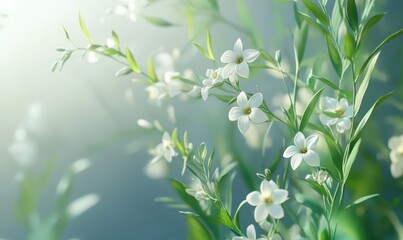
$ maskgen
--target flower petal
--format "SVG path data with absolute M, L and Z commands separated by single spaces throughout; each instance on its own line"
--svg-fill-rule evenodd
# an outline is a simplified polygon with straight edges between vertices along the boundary
M 222 63 L 233 63 L 237 60 L 237 56 L 234 51 L 230 50 L 225 51 L 223 54 L 222 54 L 220 59 Z
M 253 95 L 249 100 L 249 106 L 252 108 L 256 107 L 255 108 L 259 107 L 262 103 L 263 101 L 263 97 L 261 93 L 257 93 Z
M 299 153 L 299 149 L 296 146 L 292 145 L 288 147 L 287 148 L 284 152 L 283 155 L 283 157 L 288 158 L 292 157 L 294 155 Z
M 247 228 L 247 235 L 248 239 L 253 240 L 257 239 L 256 238 L 256 231 L 254 225 L 250 224 Z
M 252 206 L 256 206 L 260 204 L 261 202 L 261 193 L 257 191 L 252 191 L 254 192 L 249 193 L 246 198 L 247 202 Z
M 269 193 L 271 194 L 275 189 L 279 189 L 278 188 L 275 182 L 271 180 L 270 181 L 264 180 L 261 182 L 260 189 L 261 193 Z
M 269 206 L 268 210 L 269 212 L 269 213 L 273 218 L 278 219 L 283 218 L 284 216 L 284 211 L 281 205 L 273 203 Z
M 297 132 L 294 138 L 294 142 L 295 146 L 299 149 L 306 147 L 305 144 L 306 142 L 304 134 L 301 132 Z
M 244 61 L 242 61 L 242 62 L 236 65 L 236 73 L 240 76 L 245 77 L 243 78 L 248 78 L 249 76 L 249 68 L 248 64 Z
M 288 191 L 283 189 L 275 189 L 272 193 L 273 202 L 277 204 L 280 204 L 284 202 L 288 199 Z
M 298 154 L 293 155 L 291 159 L 291 166 L 294 171 L 300 164 L 302 160 L 302 154 L 298 153 Z
M 401 162 L 393 163 L 392 162 L 390 169 L 391 167 L 391 174 L 395 179 L 396 177 L 396 179 L 401 177 L 402 175 L 403 177 L 403 161 L 399 161 Z
M 244 136 L 248 130 L 250 126 L 249 117 L 247 115 L 243 115 L 238 118 L 238 127 L 240 131 Z
M 245 49 L 247 50 L 243 51 L 243 57 L 244 61 L 248 62 L 249 63 L 253 62 L 254 61 L 259 57 L 260 53 L 260 52 L 254 49 Z
M 223 72 L 222 74 L 224 79 L 227 78 L 228 78 L 233 75 L 234 75 L 236 70 L 237 64 L 233 63 L 229 63 L 223 68 Z
M 201 95 L 203 100 L 206 101 L 208 97 L 209 93 L 209 89 L 211 88 L 208 87 L 205 87 L 201 88 Z
M 335 109 L 337 109 L 339 103 L 338 103 L 337 99 L 329 97 L 324 97 L 322 101 L 322 107 L 324 111 L 330 111 L 334 112 Z
M 239 107 L 234 107 L 232 108 L 231 108 L 229 112 L 228 117 L 230 121 L 234 121 L 239 120 L 237 119 L 243 115 L 243 109 Z
M 400 144 L 403 144 L 403 142 L 401 142 L 401 138 L 397 136 L 395 136 L 391 137 L 388 141 L 388 146 L 391 150 L 396 149 L 398 148 Z
M 325 114 L 321 113 L 319 116 L 319 118 L 322 124 L 327 125 L 333 125 L 337 122 L 337 118 L 333 118 L 328 116 Z
M 242 91 L 237 97 L 237 104 L 242 108 L 244 108 L 248 106 L 248 102 L 246 93 Z
M 242 55 L 243 50 L 243 46 L 242 42 L 240 38 L 238 38 L 234 45 L 234 51 L 236 55 Z
M 304 160 L 308 165 L 313 166 L 319 166 L 320 163 L 318 154 L 315 152 L 311 150 L 308 150 L 307 153 L 306 153 L 302 155 Z
M 261 204 L 257 206 L 254 211 L 254 217 L 256 222 L 260 222 L 265 221 L 269 214 L 269 210 L 268 206 L 264 204 Z
M 268 118 L 266 114 L 258 108 L 252 108 L 251 111 L 250 115 L 249 113 L 249 117 L 251 121 L 251 122 L 256 123 L 262 123 L 268 120 Z
M 319 136 L 315 134 L 313 135 L 309 135 L 311 136 L 307 137 L 306 142 L 307 148 L 310 149 L 314 148 L 317 144 L 319 140 Z
M 340 133 L 344 133 L 346 129 L 347 130 L 351 128 L 351 123 L 349 119 L 348 118 L 344 118 L 340 120 L 339 120 L 336 125 L 336 130 Z

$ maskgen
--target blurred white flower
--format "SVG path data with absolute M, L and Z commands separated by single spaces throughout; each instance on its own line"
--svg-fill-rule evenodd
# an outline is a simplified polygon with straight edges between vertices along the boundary
M 72 165 L 71 168 L 73 172 L 74 173 L 76 174 L 81 172 L 88 168 L 91 164 L 90 160 L 88 159 L 83 158 L 83 159 L 76 160 Z
M 228 117 L 230 121 L 238 121 L 238 128 L 244 136 L 248 130 L 250 126 L 250 122 L 255 123 L 262 123 L 268 120 L 267 115 L 263 111 L 258 108 L 263 102 L 263 97 L 261 93 L 255 93 L 248 101 L 246 94 L 242 91 L 237 98 L 237 104 L 240 106 L 231 108 L 229 112 Z
M 288 146 L 282 156 L 286 158 L 291 158 L 291 166 L 294 171 L 297 168 L 303 160 L 310 166 L 319 166 L 319 157 L 317 153 L 312 150 L 317 144 L 319 139 L 319 136 L 315 134 L 310 136 L 306 138 L 302 132 L 297 132 L 294 138 L 294 145 Z
M 95 63 L 99 61 L 99 56 L 96 52 L 92 51 L 89 51 L 87 55 L 87 61 L 90 63 Z
M 279 189 L 275 182 L 271 180 L 269 181 L 263 180 L 260 186 L 260 191 L 254 191 L 248 194 L 246 198 L 247 202 L 251 205 L 256 207 L 254 211 L 254 215 L 255 221 L 259 223 L 265 221 L 269 215 L 276 219 L 283 218 L 284 214 L 283 208 L 282 208 L 281 204 L 285 202 L 288 198 L 288 191 L 283 189 Z
M 258 124 L 252 124 L 249 129 L 244 136 L 245 136 L 245 139 L 248 146 L 254 149 L 264 149 L 268 148 L 272 146 L 272 139 L 268 136 L 267 132 L 270 127 L 266 124 L 262 124 L 256 125 Z
M 334 98 L 328 97 L 324 97 L 322 103 L 322 107 L 323 113 L 320 114 L 319 118 L 322 123 L 329 126 L 336 125 L 336 128 L 339 133 L 343 133 L 347 130 L 351 128 L 351 123 L 350 119 L 353 115 L 353 110 L 352 105 L 349 105 L 348 101 L 344 98 L 340 99 L 340 101 Z
M 192 184 L 190 184 L 190 188 L 186 189 L 186 192 L 191 195 L 195 197 L 196 200 L 200 201 L 204 200 L 208 200 L 210 199 L 209 196 L 204 189 L 200 179 L 196 178 L 195 180 L 194 178 Z
M 67 211 L 67 213 L 70 218 L 74 218 L 80 215 L 86 211 L 91 208 L 98 203 L 100 199 L 98 195 L 94 194 L 88 194 L 75 200 L 69 204 Z
M 147 5 L 148 1 L 146 0 L 123 0 L 117 5 L 115 7 L 112 11 L 115 14 L 119 16 L 123 16 L 127 17 L 130 21 L 136 21 L 138 17 L 141 13 L 142 9 L 143 8 Z
M 399 136 L 394 136 L 389 139 L 388 143 L 388 147 L 389 147 L 391 151 L 390 153 L 391 165 L 390 167 L 392 176 L 395 178 L 400 178 L 403 174 L 403 134 Z
M 145 174 L 149 177 L 155 179 L 163 178 L 163 177 L 167 176 L 168 172 L 168 163 L 165 161 L 156 161 L 154 162 L 149 162 L 146 166 L 144 170 Z
M 232 238 L 232 240 L 260 240 L 265 240 L 265 238 L 259 238 L 257 239 L 256 236 L 256 232 L 255 228 L 253 224 L 250 224 L 247 228 L 246 233 L 247 237 L 242 236 L 240 237 L 237 236 Z
M 162 143 L 158 144 L 152 153 L 152 154 L 156 156 L 151 160 L 151 162 L 155 162 L 162 158 L 164 158 L 166 161 L 171 162 L 173 157 L 177 156 L 179 154 L 175 151 L 175 147 L 174 144 L 171 140 L 171 138 L 168 132 L 164 132 L 162 139 Z
M 307 88 L 300 88 L 298 91 L 295 105 L 297 114 L 301 116 L 303 115 L 305 109 L 309 102 L 312 97 L 312 92 Z M 279 93 L 281 94 L 277 94 L 273 97 L 271 102 L 274 108 L 276 108 L 272 111 L 278 116 L 282 117 L 283 115 L 281 108 L 285 109 L 289 109 L 291 105 L 289 96 L 286 94 Z
M 221 57 L 221 62 L 227 64 L 223 69 L 223 73 L 222 74 L 224 79 L 236 74 L 243 77 L 248 78 L 249 76 L 249 68 L 248 63 L 255 61 L 259 57 L 260 53 L 259 51 L 253 49 L 249 49 L 243 50 L 243 45 L 241 39 L 238 39 L 234 45 L 234 50 L 228 50 L 223 53 Z
M 144 119 L 138 119 L 137 122 L 138 125 L 143 128 L 147 129 L 151 129 L 153 128 L 153 124 L 150 122 Z
M 171 98 L 176 96 L 180 94 L 182 89 L 182 85 L 180 81 L 175 79 L 181 75 L 177 72 L 167 71 L 169 72 L 165 72 L 164 79 L 147 87 L 146 90 L 149 94 L 149 99 L 154 101 L 158 104 L 156 105 L 161 105 L 161 100 L 167 96 L 171 97 Z
M 109 48 L 114 48 L 116 46 L 116 42 L 111 38 L 107 38 L 106 42 L 106 46 Z

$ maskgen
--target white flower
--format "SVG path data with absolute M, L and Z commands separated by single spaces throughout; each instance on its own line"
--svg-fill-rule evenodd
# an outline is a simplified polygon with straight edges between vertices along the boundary
M 120 3 L 113 9 L 113 13 L 120 16 L 125 16 L 131 21 L 136 21 L 138 16 L 141 14 L 141 9 L 146 6 L 148 1 L 146 0 L 125 0 Z
M 228 78 L 236 74 L 243 77 L 248 78 L 249 76 L 249 67 L 247 63 L 250 63 L 256 60 L 260 54 L 259 50 L 249 49 L 243 50 L 243 47 L 241 39 L 238 39 L 234 45 L 234 50 L 228 50 L 223 53 L 221 57 L 221 62 L 227 64 L 223 70 L 223 78 Z
M 391 164 L 391 173 L 394 178 L 398 178 L 402 176 L 403 176 L 403 134 L 399 136 L 394 136 L 389 139 L 388 144 L 388 145 L 391 150 L 390 154 Z
M 324 170 L 320 170 L 318 171 L 311 173 L 313 174 L 308 174 L 304 179 L 314 181 L 321 185 L 324 183 L 326 183 L 330 188 L 332 185 L 332 183 L 333 181 L 328 171 Z
M 247 237 L 242 236 L 240 237 L 236 236 L 238 237 L 233 237 L 232 240 L 260 240 L 265 240 L 265 238 L 259 238 L 257 239 L 256 236 L 256 231 L 254 225 L 250 224 L 247 228 Z
M 230 109 L 228 116 L 230 121 L 234 121 L 238 120 L 238 127 L 242 134 L 246 134 L 250 126 L 250 122 L 255 123 L 261 123 L 267 121 L 268 119 L 267 115 L 262 111 L 258 107 L 263 103 L 263 97 L 261 93 L 255 93 L 248 101 L 246 94 L 242 91 L 237 98 L 237 103 L 240 107 L 234 107 Z
M 181 92 L 182 86 L 181 82 L 174 78 L 180 77 L 178 72 L 168 71 L 169 72 L 165 72 L 163 80 L 153 84 L 147 87 L 146 90 L 149 94 L 149 99 L 157 102 L 157 106 L 161 104 L 161 100 L 167 96 L 171 97 L 171 98 L 176 96 L 180 94 Z
M 113 48 L 117 45 L 116 44 L 115 40 L 111 38 L 107 38 L 106 42 L 106 46 L 109 48 Z
M 310 166 L 319 166 L 319 157 L 316 152 L 312 150 L 318 142 L 319 136 L 315 134 L 310 136 L 305 139 L 304 133 L 298 132 L 294 138 L 294 145 L 288 146 L 282 156 L 286 158 L 291 158 L 291 166 L 294 171 L 297 168 L 303 160 Z
M 256 207 L 254 211 L 254 217 L 256 222 L 260 222 L 265 221 L 270 214 L 273 218 L 278 219 L 282 218 L 284 216 L 284 212 L 281 204 L 285 202 L 288 198 L 288 191 L 283 189 L 278 189 L 276 183 L 272 181 L 263 180 L 260 186 L 260 192 L 254 191 L 248 194 L 246 198 L 247 202 L 251 205 Z
M 92 51 L 89 51 L 87 57 L 87 61 L 90 63 L 95 63 L 99 61 L 99 56 L 96 52 Z
M 351 123 L 350 119 L 353 115 L 353 110 L 352 106 L 348 104 L 348 101 L 344 98 L 340 99 L 340 101 L 334 98 L 329 97 L 325 97 L 322 102 L 323 113 L 320 114 L 319 118 L 321 122 L 325 125 L 336 125 L 336 128 L 339 133 L 343 133 L 347 130 L 351 128 Z
M 173 157 L 177 156 L 179 154 L 175 151 L 174 147 L 174 143 L 171 140 L 171 138 L 168 133 L 169 132 L 164 132 L 162 139 L 162 143 L 161 143 L 158 145 L 156 147 L 153 152 L 154 155 L 156 155 L 151 162 L 155 162 L 162 158 L 162 157 L 166 159 L 166 161 L 171 162 Z

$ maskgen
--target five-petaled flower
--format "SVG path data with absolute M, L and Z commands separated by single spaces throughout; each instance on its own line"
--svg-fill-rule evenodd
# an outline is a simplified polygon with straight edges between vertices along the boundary
M 244 236 L 239 237 L 237 236 L 232 238 L 232 240 L 260 240 L 265 240 L 265 238 L 259 238 L 257 239 L 256 236 L 256 232 L 255 228 L 253 224 L 250 224 L 247 228 L 246 237 Z
M 254 215 L 255 221 L 259 223 L 266 220 L 269 215 L 276 219 L 283 218 L 284 214 L 283 208 L 282 208 L 281 204 L 285 202 L 288 198 L 288 191 L 283 189 L 279 189 L 275 182 L 271 180 L 269 181 L 263 180 L 260 186 L 260 191 L 254 191 L 248 194 L 246 198 L 247 202 L 251 205 L 256 207 L 254 211 Z
M 175 151 L 174 146 L 174 144 L 168 132 L 164 132 L 162 139 L 162 142 L 158 145 L 156 147 L 153 152 L 153 154 L 156 156 L 150 161 L 153 162 L 160 160 L 158 159 L 164 158 L 166 161 L 171 162 L 173 157 L 177 156 L 179 154 Z
M 222 68 L 219 68 L 215 70 L 211 69 L 208 69 L 206 73 L 207 78 L 202 81 L 203 86 L 202 87 L 198 86 L 193 86 L 193 89 L 187 94 L 194 96 L 201 94 L 203 100 L 206 101 L 208 97 L 210 89 L 214 87 L 214 85 L 221 83 L 223 79 L 221 75 Z
M 238 127 L 242 134 L 245 134 L 248 130 L 250 126 L 250 122 L 255 123 L 262 123 L 268 120 L 267 115 L 263 111 L 258 108 L 263 102 L 263 97 L 261 93 L 255 93 L 248 101 L 246 93 L 242 91 L 237 98 L 237 103 L 240 107 L 234 107 L 230 109 L 228 116 L 230 121 L 234 121 L 238 120 Z
M 221 62 L 227 64 L 223 69 L 223 78 L 227 78 L 238 79 L 233 75 L 237 74 L 240 76 L 247 78 L 249 77 L 249 68 L 248 64 L 256 60 L 260 56 L 260 52 L 254 49 L 249 49 L 243 50 L 243 45 L 241 39 L 238 39 L 234 45 L 234 50 L 228 50 L 223 53 L 221 57 Z
M 306 138 L 302 132 L 297 132 L 294 138 L 294 145 L 289 146 L 283 153 L 283 157 L 287 158 L 291 158 L 291 166 L 294 171 L 297 168 L 303 160 L 310 166 L 319 166 L 319 157 L 317 153 L 312 150 L 317 144 L 319 139 L 319 136 L 315 134 L 310 136 Z
M 391 164 L 390 169 L 391 167 L 391 173 L 394 178 L 398 178 L 402 176 L 403 176 L 403 134 L 399 136 L 394 136 L 389 139 L 388 144 L 388 145 L 391 150 L 390 154 Z
M 334 98 L 329 97 L 325 97 L 322 102 L 323 113 L 320 114 L 319 118 L 321 122 L 325 125 L 331 126 L 332 125 L 336 125 L 336 128 L 339 133 L 343 133 L 347 130 L 351 128 L 351 123 L 350 119 L 353 115 L 353 109 L 352 107 L 345 98 L 340 99 L 340 101 Z

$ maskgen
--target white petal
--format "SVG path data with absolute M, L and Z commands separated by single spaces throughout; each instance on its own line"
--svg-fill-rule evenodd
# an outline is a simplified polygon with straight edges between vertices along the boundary
M 236 73 L 240 76 L 245 77 L 243 78 L 248 78 L 249 76 L 249 68 L 248 64 L 244 61 L 242 61 L 242 62 L 236 65 Z
M 201 95 L 203 100 L 206 101 L 208 97 L 209 93 L 209 89 L 211 89 L 207 87 L 203 87 L 202 89 L 201 87 Z
M 261 203 L 261 193 L 257 191 L 252 191 L 254 192 L 249 193 L 246 198 L 247 202 L 252 206 L 256 206 Z
M 264 222 L 260 222 L 259 225 L 261 228 L 267 232 L 273 231 L 272 230 L 274 226 L 273 225 L 273 224 L 267 221 L 262 221 Z
M 306 147 L 305 144 L 306 142 L 305 137 L 302 132 L 297 132 L 294 138 L 294 143 L 296 147 L 300 149 Z
M 170 142 L 171 139 L 169 133 L 168 132 L 164 132 L 162 139 L 162 142 L 166 142 L 166 141 Z
M 261 93 L 257 93 L 253 95 L 249 100 L 249 105 L 251 108 L 258 107 L 262 104 L 263 100 L 263 97 Z
M 317 144 L 319 139 L 319 136 L 315 134 L 313 135 L 309 135 L 311 136 L 307 137 L 306 142 L 307 148 L 310 149 L 314 148 Z
M 403 143 L 403 142 L 402 142 L 400 137 L 396 136 L 391 137 L 388 141 L 388 147 L 391 149 L 397 149 L 401 143 L 402 145 Z
M 226 51 L 225 51 L 222 55 L 220 59 L 222 63 L 232 63 L 236 61 L 237 59 L 237 57 L 233 50 L 228 50 Z
M 200 86 L 193 86 L 192 90 L 187 93 L 192 96 L 196 96 L 200 94 L 201 93 L 201 89 Z
M 399 161 L 401 162 L 393 163 L 391 165 L 391 173 L 394 178 L 396 178 L 396 179 L 401 177 L 402 175 L 403 177 L 403 161 Z
M 322 124 L 327 125 L 333 125 L 337 122 L 337 118 L 333 118 L 321 113 L 319 116 L 319 118 L 322 123 Z
M 403 155 L 402 155 L 396 150 L 392 150 L 389 155 L 392 163 L 397 163 L 401 161 L 403 162 Z
M 297 155 L 296 153 L 293 157 L 292 155 L 291 162 L 291 166 L 294 171 L 300 164 L 302 160 L 302 156 L 299 152 Z
M 244 136 L 248 130 L 250 125 L 249 118 L 247 115 L 244 115 L 238 118 L 238 127 L 240 131 Z
M 328 110 L 333 111 L 337 108 L 339 103 L 338 103 L 337 99 L 328 97 L 325 97 L 322 102 L 322 106 L 324 111 Z
M 256 231 L 254 225 L 250 224 L 247 228 L 247 237 L 251 240 L 255 240 L 256 238 Z
M 234 75 L 229 76 L 229 80 L 230 82 L 233 86 L 237 86 L 238 82 L 238 76 L 236 74 L 232 74 Z
M 253 62 L 254 61 L 259 57 L 260 53 L 260 52 L 254 49 L 248 49 L 243 52 L 243 57 L 244 61 L 248 62 L 249 63 Z
M 278 188 L 275 182 L 271 180 L 270 181 L 264 180 L 261 183 L 260 187 L 260 191 L 263 193 L 269 193 L 271 194 L 274 190 Z
M 280 204 L 284 202 L 288 199 L 288 191 L 283 189 L 277 189 L 272 192 L 273 202 L 277 204 Z
M 314 151 L 310 150 L 308 150 L 307 153 L 306 153 L 302 155 L 304 160 L 308 165 L 313 166 L 319 166 L 320 162 L 319 160 L 319 156 Z
M 243 109 L 239 107 L 234 107 L 232 108 L 231 108 L 229 112 L 228 117 L 230 121 L 234 121 L 239 120 L 237 119 L 243 115 Z
M 283 155 L 283 157 L 288 158 L 292 157 L 294 155 L 299 153 L 299 149 L 296 146 L 292 145 L 288 147 L 287 148 L 284 152 Z
M 346 129 L 347 130 L 350 129 L 351 125 L 351 123 L 349 119 L 348 118 L 344 118 L 344 119 L 339 120 L 336 125 L 336 130 L 340 133 L 344 133 Z
M 248 102 L 246 93 L 242 91 L 237 97 L 237 104 L 242 108 L 248 107 Z
M 269 211 L 269 213 L 273 218 L 278 219 L 283 218 L 284 216 L 284 212 L 282 206 L 274 203 L 270 205 L 268 209 Z
M 229 63 L 223 68 L 223 72 L 222 74 L 224 79 L 229 77 L 235 74 L 237 64 L 233 63 Z
M 269 209 L 267 205 L 263 204 L 261 204 L 256 207 L 254 211 L 254 217 L 256 222 L 260 222 L 265 221 L 269 214 Z
M 251 112 L 249 115 L 249 119 L 250 117 L 251 122 L 256 123 L 262 123 L 268 120 L 268 118 L 266 114 L 264 112 L 257 108 L 253 108 L 252 107 Z
M 238 38 L 234 45 L 234 51 L 236 55 L 241 55 L 243 50 L 243 45 L 241 39 Z

